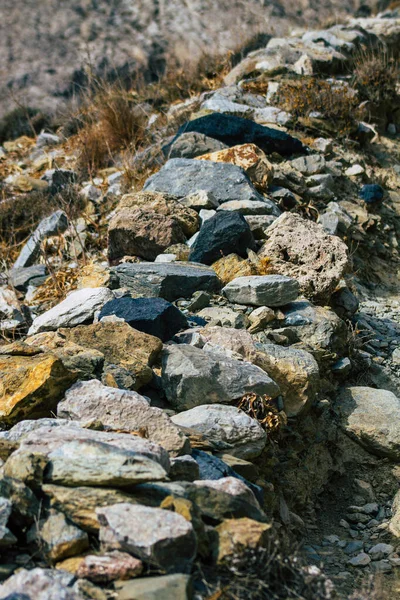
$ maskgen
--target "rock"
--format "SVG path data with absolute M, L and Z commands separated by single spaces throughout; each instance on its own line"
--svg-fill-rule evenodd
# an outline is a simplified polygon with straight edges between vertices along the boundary
M 183 133 L 177 138 L 175 140 L 170 147 L 168 153 L 168 158 L 183 158 L 190 159 L 211 152 L 216 152 L 227 148 L 227 145 L 213 138 L 197 132 L 186 132 L 188 133 Z
M 264 329 L 271 322 L 275 320 L 275 312 L 270 308 L 265 306 L 261 306 L 251 311 L 249 315 L 249 320 L 251 324 L 250 330 L 249 328 L 250 333 L 256 333 L 256 332 Z
M 348 564 L 354 567 L 364 567 L 371 563 L 371 558 L 365 552 L 361 552 L 361 553 L 354 557 L 350 559 L 349 558 Z
M 76 374 L 66 369 L 61 361 L 54 355 L 50 353 L 45 353 L 34 356 L 0 356 L 0 419 L 3 425 L 12 425 L 21 419 L 29 417 L 36 418 L 43 416 L 49 416 L 55 408 L 63 393 L 76 379 Z
M 349 555 L 354 554 L 363 550 L 364 546 L 364 541 L 354 540 L 348 543 L 343 550 L 345 554 Z
M 211 192 L 208 192 L 204 190 L 200 190 L 185 197 L 180 200 L 181 204 L 197 211 L 201 211 L 203 209 L 216 209 L 219 205 L 219 203 Z
M 190 302 L 187 306 L 187 310 L 191 312 L 195 312 L 203 309 L 209 306 L 211 298 L 210 294 L 206 292 L 202 291 L 195 291 Z
M 291 161 L 291 166 L 304 175 L 314 175 L 323 172 L 326 162 L 323 156 L 316 154 L 303 157 L 297 158 Z
M 325 212 L 318 217 L 318 223 L 321 224 L 325 231 L 330 234 L 333 235 L 345 234 L 352 224 L 352 218 L 341 207 L 337 202 L 330 202 Z
M 128 288 L 133 297 L 160 297 L 171 302 L 181 297 L 187 298 L 197 291 L 216 292 L 220 291 L 220 283 L 215 273 L 212 269 L 199 265 L 180 263 L 169 264 L 139 263 L 124 263 L 113 269 L 112 273 L 118 278 L 120 287 Z
M 121 449 L 107 443 L 90 440 L 75 440 L 77 441 L 66 442 L 50 452 L 47 456 L 49 463 L 45 475 L 45 482 L 72 487 L 82 486 L 117 487 L 128 487 L 142 482 L 163 480 L 167 477 L 165 470 L 156 462 L 144 456 L 128 450 Z
M 170 194 L 179 198 L 183 198 L 200 190 L 212 193 L 216 200 L 221 203 L 240 198 L 244 200 L 262 200 L 263 196 L 254 188 L 243 169 L 232 164 L 218 163 L 207 161 L 184 159 L 170 159 L 160 170 L 146 181 L 144 187 L 144 191 L 156 191 Z
M 247 331 L 230 328 L 214 326 L 215 327 L 208 326 L 205 328 L 200 330 L 201 342 L 200 347 L 204 347 L 205 343 L 210 351 L 211 346 L 223 347 L 227 350 L 240 355 L 246 360 L 253 363 L 256 353 L 253 338 Z
M 135 299 L 128 297 L 118 298 L 106 303 L 101 310 L 99 317 L 100 320 L 106 316 L 114 315 L 122 319 L 135 329 L 154 336 L 164 341 L 171 339 L 178 331 L 187 327 L 187 321 L 185 316 L 173 305 L 167 301 L 161 298 L 139 298 Z
M 100 524 L 100 540 L 104 546 L 132 553 L 152 566 L 167 572 L 184 572 L 189 569 L 196 555 L 196 537 L 192 525 L 183 516 L 172 512 L 150 507 L 124 503 L 97 509 L 97 513 Z
M 351 318 L 357 311 L 359 307 L 359 300 L 343 282 L 343 285 L 339 284 L 338 288 L 334 292 L 331 297 L 331 304 L 337 314 L 341 318 Z
M 392 515 L 391 519 L 389 523 L 389 530 L 391 534 L 397 537 L 400 537 L 400 489 L 396 494 L 393 501 L 392 506 Z
M 35 568 L 31 570 L 21 569 L 0 585 L 0 598 L 4 599 L 9 598 L 20 598 L 24 600 L 27 598 L 38 600 L 82 600 L 82 597 L 73 590 L 72 586 L 75 580 L 74 576 L 64 571 L 60 571 L 52 569 Z
M 117 580 L 124 581 L 141 575 L 143 568 L 141 561 L 123 552 L 114 551 L 103 555 L 88 555 L 83 558 L 79 565 L 77 572 L 77 577 L 87 579 L 95 583 L 109 583 Z
M 173 196 L 157 192 L 150 192 L 142 191 L 127 194 L 122 197 L 116 209 L 117 214 L 121 211 L 127 209 L 134 209 L 138 208 L 167 217 L 171 217 L 178 223 L 186 237 L 191 237 L 199 228 L 199 218 L 197 213 L 189 207 L 186 207 Z
M 394 552 L 394 546 L 390 544 L 382 543 L 378 543 L 373 546 L 368 552 L 368 553 L 373 561 L 379 561 L 387 557 Z
M 114 298 L 113 293 L 107 288 L 103 287 L 78 290 L 70 293 L 65 300 L 39 316 L 35 318 L 27 334 L 32 335 L 44 331 L 50 331 L 55 330 L 61 327 L 73 327 L 77 325 L 92 322 L 96 311 L 100 310 L 105 304 Z
M 376 184 L 366 184 L 360 189 L 359 196 L 368 204 L 377 204 L 383 201 L 384 194 L 384 190 L 380 185 Z
M 12 289 L 4 287 L 0 287 L 0 332 L 4 334 L 8 332 L 12 334 L 20 327 L 25 326 L 25 316 L 23 308 L 16 294 Z
M 284 156 L 305 152 L 304 147 L 299 140 L 279 130 L 265 127 L 247 119 L 235 116 L 217 113 L 213 113 L 185 123 L 178 131 L 177 135 L 173 142 L 183 133 L 196 132 L 218 140 L 226 144 L 231 147 L 240 144 L 254 144 L 266 153 L 277 152 Z
M 230 302 L 234 303 L 258 306 L 264 306 L 273 307 L 286 305 L 296 300 L 299 292 L 299 285 L 297 281 L 290 277 L 279 275 L 267 275 L 263 276 L 240 277 L 235 279 L 229 283 L 223 288 L 223 292 Z
M 248 260 L 243 259 L 236 254 L 229 254 L 224 256 L 212 264 L 212 268 L 215 272 L 222 283 L 226 285 L 233 279 L 237 277 L 255 275 L 257 274 L 255 266 Z
M 283 396 L 285 413 L 290 417 L 295 417 L 310 407 L 315 399 L 318 391 L 320 382 L 318 365 L 312 354 L 299 348 L 285 347 L 269 344 L 259 344 L 257 347 L 257 355 L 253 362 L 267 372 L 279 385 Z
M 212 96 L 202 103 L 200 110 L 215 113 L 221 113 L 231 115 L 246 117 L 251 117 L 253 113 L 252 107 L 233 101 L 217 91 L 212 94 Z
M 238 213 L 221 211 L 217 213 L 203 224 L 189 255 L 189 260 L 206 264 L 211 264 L 223 256 L 233 252 L 243 257 L 247 255 L 247 248 L 254 248 L 254 240 L 249 226 L 243 216 Z
M 63 329 L 58 332 L 64 337 L 68 343 L 74 343 L 84 348 L 99 351 L 104 357 L 103 379 L 107 381 L 109 373 L 118 387 L 136 390 L 150 382 L 153 376 L 152 367 L 161 352 L 162 344 L 158 338 L 136 330 L 131 327 L 126 323 L 122 322 L 108 323 L 103 321 L 92 325 L 80 326 L 70 329 Z M 42 343 L 37 338 L 37 344 Z
M 202 489 L 206 488 L 226 493 L 235 498 L 243 501 L 256 508 L 260 508 L 258 502 L 252 490 L 241 480 L 235 477 L 225 477 L 217 480 L 203 480 L 194 482 L 194 485 Z
M 37 287 L 43 283 L 47 277 L 47 266 L 40 264 L 27 267 L 13 268 L 9 274 L 9 280 L 14 288 L 19 291 L 26 291 L 29 286 Z
M 229 358 L 226 354 L 210 351 L 206 352 L 201 349 L 185 344 L 166 346 L 162 358 L 162 384 L 168 401 L 176 408 L 180 410 L 186 410 L 200 405 L 214 403 L 229 403 L 240 398 L 247 393 L 267 394 L 272 397 L 279 395 L 279 387 L 259 368 L 246 362 Z
M 345 170 L 345 175 L 350 177 L 353 176 L 357 176 L 362 174 L 366 171 L 365 170 L 362 166 L 358 164 L 355 164 Z
M 351 370 L 352 366 L 350 359 L 347 357 L 340 359 L 333 364 L 331 368 L 333 374 L 338 377 L 342 378 L 349 374 Z
M 116 213 L 110 222 L 108 232 L 108 258 L 111 263 L 116 262 L 125 256 L 138 256 L 146 260 L 153 260 L 171 245 L 185 242 L 186 238 L 178 222 L 170 216 L 164 216 L 156 213 L 148 212 L 144 209 L 124 209 Z
M 341 425 L 345 432 L 372 453 L 388 457 L 394 460 L 400 460 L 400 437 L 397 422 L 400 417 L 400 401 L 394 394 L 389 391 L 360 386 L 345 388 L 341 393 L 337 403 L 337 410 L 340 411 Z
M 209 307 L 201 310 L 198 314 L 198 316 L 204 318 L 209 321 L 215 325 L 219 325 L 241 329 L 245 329 L 248 323 L 247 317 L 241 313 L 236 312 L 228 308 L 222 307 Z
M 268 228 L 268 239 L 262 248 L 259 256 L 271 258 L 273 267 L 282 274 L 295 278 L 299 282 L 301 291 L 304 295 L 322 303 L 327 301 L 342 277 L 348 265 L 347 247 L 339 238 L 328 235 L 321 226 L 292 213 L 284 213 Z
M 205 404 L 180 413 L 171 417 L 172 421 L 179 426 L 201 432 L 209 440 L 216 443 L 223 442 L 229 445 L 229 453 L 240 458 L 249 459 L 259 456 L 265 447 L 267 439 L 266 434 L 258 422 L 250 417 L 245 413 L 232 406 L 227 406 L 220 404 Z
M 89 542 L 87 534 L 74 525 L 68 522 L 63 514 L 52 510 L 47 518 L 39 522 L 39 530 L 38 535 L 44 546 L 50 560 L 55 562 L 81 553 L 89 546 Z
M 116 431 L 136 432 L 145 431 L 146 437 L 159 444 L 174 455 L 189 452 L 189 444 L 186 438 L 163 410 L 159 408 L 149 406 L 148 401 L 137 393 L 104 386 L 97 380 L 87 382 L 79 382 L 67 391 L 64 400 L 59 403 L 57 413 L 59 418 L 70 419 L 76 421 L 88 422 L 97 419 L 106 427 Z
M 262 216 L 264 215 L 279 216 L 281 212 L 274 202 L 266 198 L 262 201 L 236 200 L 229 201 L 221 205 L 217 210 L 220 211 L 230 211 L 239 213 L 246 216 Z
M 242 144 L 228 149 L 202 155 L 198 157 L 198 160 L 207 160 L 215 162 L 219 162 L 233 164 L 243 169 L 254 184 L 261 189 L 265 189 L 272 183 L 274 171 L 273 165 L 269 162 L 264 153 L 255 144 Z
M 254 121 L 259 124 L 263 125 L 267 124 L 275 124 L 283 126 L 289 126 L 293 121 L 293 116 L 289 112 L 282 110 L 277 107 L 272 106 L 268 106 L 263 108 L 258 108 L 254 111 L 253 116 Z
M 193 457 L 189 455 L 185 455 L 171 459 L 171 467 L 170 471 L 169 476 L 172 481 L 192 481 L 196 480 L 200 478 L 199 469 L 199 465 Z
M 68 218 L 64 211 L 59 210 L 42 220 L 34 232 L 23 247 L 14 265 L 14 268 L 27 267 L 33 265 L 39 256 L 40 252 L 41 243 L 48 237 L 62 233 L 68 228 Z
M 255 550 L 261 547 L 266 547 L 268 540 L 270 530 L 272 526 L 266 523 L 260 523 L 251 519 L 245 518 L 239 519 L 227 519 L 215 528 L 218 536 L 218 544 L 215 553 L 216 561 L 221 564 L 246 550 L 252 549 Z
M 179 574 L 171 574 L 157 577 L 148 577 L 124 583 L 117 583 L 115 587 L 117 592 L 117 600 L 131 600 L 133 597 L 136 600 L 158 600 L 161 598 L 164 600 L 188 600 L 192 597 L 191 590 L 191 579 L 189 575 Z
M 49 169 L 43 174 L 42 180 L 46 181 L 49 185 L 51 193 L 54 194 L 59 192 L 69 185 L 74 183 L 77 178 L 76 172 L 70 170 L 64 169 L 54 168 L 56 169 Z
M 44 132 L 42 131 L 37 137 L 36 142 L 36 146 L 37 148 L 41 148 L 53 146 L 57 145 L 61 143 L 61 139 L 56 135 L 49 133 Z

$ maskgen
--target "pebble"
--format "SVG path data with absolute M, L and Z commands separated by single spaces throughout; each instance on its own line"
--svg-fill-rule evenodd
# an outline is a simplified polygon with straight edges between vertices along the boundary
M 348 563 L 349 564 L 354 567 L 362 567 L 366 566 L 371 563 L 371 558 L 365 552 L 361 552 L 361 553 L 354 557 L 349 560 Z

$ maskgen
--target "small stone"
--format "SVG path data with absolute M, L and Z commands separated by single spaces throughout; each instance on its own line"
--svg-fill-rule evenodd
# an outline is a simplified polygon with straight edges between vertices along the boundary
M 299 286 L 297 281 L 292 278 L 280 275 L 266 275 L 264 276 L 238 277 L 230 282 L 223 288 L 223 292 L 231 302 L 249 305 L 273 307 L 286 305 L 296 300 L 299 292 Z
M 189 455 L 184 455 L 171 459 L 171 468 L 169 474 L 170 479 L 173 481 L 194 481 L 199 479 L 199 465 L 193 457 Z
M 354 567 L 364 567 L 370 564 L 371 560 L 371 558 L 364 552 L 362 552 L 356 556 L 352 558 L 348 561 L 348 564 Z
M 363 550 L 364 544 L 364 542 L 360 541 L 352 541 L 348 543 L 344 549 L 345 553 L 350 555 L 360 551 L 361 550 Z
M 378 573 L 388 573 L 392 571 L 393 567 L 393 566 L 390 561 L 391 560 L 387 560 L 383 559 L 384 560 L 379 560 L 374 562 L 371 564 L 372 570 L 373 572 Z
M 368 204 L 374 204 L 382 202 L 384 195 L 384 190 L 380 185 L 376 184 L 366 184 L 360 189 L 359 196 Z
M 185 206 L 194 210 L 199 211 L 202 209 L 215 209 L 219 207 L 219 203 L 212 193 L 205 190 L 199 190 L 179 200 Z
M 326 162 L 323 156 L 317 154 L 313 154 L 308 156 L 302 157 L 292 160 L 290 164 L 299 172 L 305 175 L 312 175 L 323 172 Z
M 141 578 L 126 582 L 116 582 L 115 585 L 118 600 L 152 600 L 188 600 L 191 596 L 191 576 L 182 574 L 170 574 L 172 575 L 157 576 Z
M 218 563 L 222 563 L 245 549 L 255 549 L 266 546 L 272 524 L 262 523 L 246 518 L 240 519 L 232 519 L 226 520 L 216 527 L 218 538 L 215 558 Z
M 370 554 L 372 560 L 374 561 L 378 561 L 388 556 L 394 552 L 394 547 L 390 544 L 382 543 L 378 543 L 371 548 L 368 553 Z
M 366 171 L 365 170 L 361 165 L 357 164 L 355 164 L 345 170 L 345 175 L 348 176 L 357 176 L 362 174 Z
M 58 235 L 66 230 L 68 226 L 68 218 L 64 211 L 59 210 L 42 220 L 34 232 L 23 247 L 14 265 L 14 268 L 27 267 L 32 266 L 39 257 L 41 244 L 46 238 L 54 235 Z
M 141 561 L 124 552 L 115 551 L 102 555 L 86 555 L 80 563 L 76 573 L 78 577 L 87 579 L 95 583 L 109 583 L 117 580 L 121 581 L 128 580 L 141 575 L 143 570 L 143 565 Z
M 51 561 L 55 562 L 82 553 L 89 545 L 89 540 L 87 534 L 71 523 L 68 522 L 63 514 L 52 510 L 46 520 L 39 522 L 39 537 L 44 544 L 47 553 Z

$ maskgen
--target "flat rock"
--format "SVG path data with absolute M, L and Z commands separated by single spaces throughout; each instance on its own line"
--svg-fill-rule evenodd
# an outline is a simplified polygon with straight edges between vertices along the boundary
M 173 142 L 183 133 L 194 132 L 200 133 L 218 140 L 226 144 L 231 147 L 240 144 L 249 143 L 254 144 L 268 154 L 274 152 L 278 153 L 285 156 L 297 153 L 303 153 L 305 149 L 301 142 L 295 138 L 281 131 L 260 125 L 250 120 L 235 116 L 218 113 L 213 113 L 185 123 L 178 131 L 177 135 Z
M 189 254 L 189 260 L 206 264 L 211 264 L 219 259 L 223 256 L 233 253 L 243 257 L 247 257 L 247 248 L 254 248 L 254 239 L 249 226 L 244 217 L 239 213 L 228 211 L 217 212 L 217 213 L 206 221 L 203 224 Z
M 0 598 L 4 599 L 16 597 L 21 598 L 28 598 L 38 600 L 82 600 L 82 597 L 71 588 L 75 581 L 75 577 L 67 572 L 51 569 L 34 568 L 33 570 L 21 569 L 0 585 Z
M 112 315 L 122 319 L 132 327 L 138 330 L 156 337 L 164 341 L 171 339 L 178 331 L 187 327 L 187 322 L 186 318 L 181 311 L 169 302 L 161 298 L 136 298 L 124 297 L 114 299 L 104 305 L 99 315 L 99 319 Z
M 214 442 L 223 442 L 229 445 L 229 452 L 234 456 L 245 459 L 250 459 L 260 455 L 266 445 L 267 435 L 258 422 L 233 406 L 227 406 L 220 404 L 205 404 L 180 413 L 171 417 L 172 421 L 179 426 L 201 432 L 208 439 Z
M 216 274 L 212 269 L 199 264 L 178 263 L 124 263 L 113 269 L 112 273 L 118 278 L 120 287 L 128 288 L 133 297 L 160 297 L 171 302 L 181 297 L 187 298 L 192 296 L 195 291 L 219 292 L 220 288 L 220 283 Z
M 235 165 L 205 161 L 185 159 L 170 159 L 158 172 L 147 180 L 143 190 L 164 192 L 182 199 L 190 194 L 202 190 L 212 193 L 219 203 L 237 199 L 248 200 L 263 200 L 262 195 L 256 190 L 243 170 Z
M 23 418 L 32 417 L 49 416 L 55 409 L 64 392 L 76 379 L 76 374 L 66 369 L 62 362 L 54 354 L 44 353 L 33 356 L 0 356 L 0 421 L 3 425 L 12 425 Z
M 133 597 L 136 600 L 158 600 L 161 598 L 164 600 L 188 600 L 192 597 L 191 588 L 191 580 L 190 575 L 178 573 L 156 577 L 148 577 L 126 582 L 118 582 L 115 586 L 117 594 L 117 600 L 132 600 Z
M 99 420 L 104 426 L 113 430 L 131 432 L 145 431 L 147 438 L 159 444 L 169 452 L 175 455 L 189 451 L 189 442 L 179 429 L 162 409 L 150 406 L 146 399 L 133 391 L 120 390 L 104 386 L 97 380 L 86 382 L 80 382 L 76 384 L 66 392 L 65 399 L 58 404 L 57 414 L 60 418 L 86 422 L 93 420 Z
M 200 405 L 214 403 L 229 403 L 240 398 L 247 393 L 267 394 L 272 397 L 279 395 L 279 386 L 259 368 L 247 362 L 230 358 L 225 354 L 203 350 L 187 344 L 165 346 L 162 359 L 162 381 L 164 390 L 168 400 L 174 407 L 180 410 L 186 410 Z
M 100 540 L 107 547 L 124 551 L 131 553 L 153 566 L 169 572 L 184 572 L 189 569 L 196 555 L 196 537 L 191 523 L 179 514 L 161 509 L 125 503 L 98 509 L 97 513 L 100 524 Z
M 141 575 L 143 568 L 142 562 L 126 553 L 115 551 L 114 552 L 106 553 L 102 555 L 86 555 L 81 562 L 77 570 L 77 576 L 99 584 L 109 583 L 117 580 L 121 581 L 128 580 Z
M 78 486 L 121 487 L 128 487 L 142 482 L 164 480 L 167 474 L 160 464 L 147 457 L 133 451 L 118 448 L 114 445 L 92 440 L 77 440 L 66 442 L 47 454 L 48 465 L 45 474 L 45 482 L 73 487 Z
M 392 392 L 362 386 L 358 387 L 351 387 L 343 389 L 339 397 L 336 405 L 340 415 L 341 425 L 345 432 L 368 450 L 374 454 L 388 457 L 397 461 L 400 460 L 400 433 L 397 424 L 400 417 L 400 401 Z
M 299 285 L 296 279 L 287 276 L 279 275 L 266 275 L 262 276 L 239 277 L 231 281 L 223 288 L 223 292 L 231 303 L 235 303 L 248 305 L 274 307 L 283 306 L 292 302 L 298 297 L 299 291 Z
M 279 216 L 281 212 L 274 202 L 266 197 L 263 201 L 258 201 L 234 200 L 226 202 L 216 209 L 218 211 L 230 211 L 239 213 L 246 216 L 259 216 L 266 215 Z
M 100 287 L 98 288 L 90 288 L 78 290 L 70 293 L 65 300 L 39 316 L 35 318 L 28 332 L 31 335 L 44 331 L 50 331 L 55 330 L 61 327 L 73 327 L 81 324 L 93 322 L 95 312 L 101 309 L 105 303 L 115 298 L 113 294 L 107 287 Z
M 270 258 L 274 267 L 282 274 L 295 278 L 299 282 L 301 293 L 319 303 L 327 303 L 331 295 L 348 266 L 349 259 L 346 245 L 338 237 L 327 234 L 321 226 L 292 213 L 285 212 L 267 229 L 268 239 L 260 251 L 260 256 Z

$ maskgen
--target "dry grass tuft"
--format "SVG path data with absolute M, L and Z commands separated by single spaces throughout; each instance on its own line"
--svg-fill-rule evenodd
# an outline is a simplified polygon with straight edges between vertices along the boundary
M 282 426 L 287 424 L 286 414 L 278 409 L 275 401 L 265 394 L 261 396 L 255 393 L 250 393 L 244 395 L 240 400 L 238 404 L 238 408 L 260 423 L 261 426 L 270 434 L 275 434 L 279 432 Z

